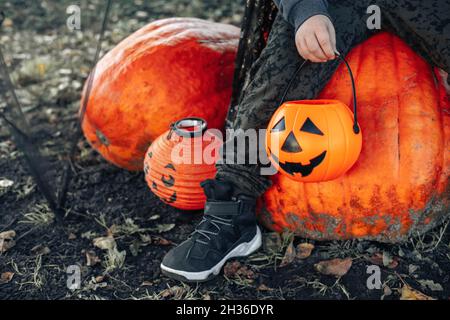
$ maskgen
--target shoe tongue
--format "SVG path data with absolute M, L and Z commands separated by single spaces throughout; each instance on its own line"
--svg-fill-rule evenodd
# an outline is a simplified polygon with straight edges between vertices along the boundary
M 222 201 L 231 200 L 232 196 L 233 188 L 231 184 L 227 182 L 223 181 L 220 181 L 212 179 L 209 179 L 204 181 L 201 185 L 208 200 L 215 200 Z
M 198 228 L 198 230 L 203 231 L 208 231 L 213 232 L 215 233 L 219 231 L 218 228 L 211 223 L 211 219 L 214 219 L 214 217 L 208 217 L 208 219 L 201 224 Z M 205 237 L 201 235 L 200 234 L 201 238 L 205 238 Z M 208 234 L 209 237 L 213 236 Z

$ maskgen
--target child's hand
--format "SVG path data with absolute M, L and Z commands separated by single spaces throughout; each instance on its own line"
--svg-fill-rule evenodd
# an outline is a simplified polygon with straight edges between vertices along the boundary
M 315 15 L 305 21 L 297 31 L 295 38 L 297 48 L 299 53 L 305 60 L 309 60 L 313 62 L 324 62 L 335 59 L 336 43 L 336 35 L 334 27 L 331 21 L 327 16 L 321 15 Z

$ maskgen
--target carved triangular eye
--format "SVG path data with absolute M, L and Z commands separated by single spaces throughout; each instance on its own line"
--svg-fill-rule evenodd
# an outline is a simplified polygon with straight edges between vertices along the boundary
M 280 132 L 285 130 L 286 129 L 285 124 L 285 118 L 283 117 L 282 119 L 278 121 L 276 125 L 271 129 L 271 133 L 276 132 Z
M 293 153 L 301 152 L 302 150 L 295 136 L 292 131 L 291 131 L 284 143 L 282 147 L 282 151 Z
M 300 130 L 304 132 L 306 132 L 318 135 L 324 135 L 320 129 L 309 119 L 311 118 L 307 118 Z

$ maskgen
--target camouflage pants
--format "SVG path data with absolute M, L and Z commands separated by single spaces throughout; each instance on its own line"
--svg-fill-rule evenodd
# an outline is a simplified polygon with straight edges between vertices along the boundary
M 375 3 L 381 10 L 381 29 L 389 31 L 399 36 L 419 54 L 432 64 L 450 73 L 450 0 L 432 0 L 424 1 L 416 0 L 384 1 L 368 0 L 359 1 L 341 0 L 330 0 L 328 8 L 336 30 L 337 48 L 340 53 L 345 55 L 355 46 L 376 32 L 367 28 L 367 7 Z M 243 98 L 238 107 L 233 125 L 233 129 L 265 129 L 274 111 L 278 108 L 281 96 L 296 69 L 304 61 L 299 55 L 294 42 L 294 28 L 279 15 L 274 23 L 266 48 L 250 70 L 250 80 L 244 90 Z M 300 72 L 294 84 L 287 95 L 285 100 L 313 99 L 324 87 L 340 64 L 338 60 L 325 63 L 308 63 Z M 240 192 L 256 196 L 262 194 L 271 184 L 269 177 L 260 175 L 260 166 L 247 164 L 217 164 L 218 172 L 216 178 L 232 182 Z M 226 142 L 222 151 L 224 157 L 230 158 L 237 157 L 235 149 L 227 148 L 231 144 L 235 144 L 240 137 L 237 133 Z

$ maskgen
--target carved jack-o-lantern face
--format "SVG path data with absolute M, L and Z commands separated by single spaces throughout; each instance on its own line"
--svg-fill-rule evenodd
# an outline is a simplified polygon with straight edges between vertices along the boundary
M 354 163 L 358 158 L 361 148 L 361 134 L 354 134 L 352 130 L 352 114 L 347 106 L 338 101 L 330 100 L 310 100 L 308 101 L 297 101 L 285 103 L 276 111 L 269 124 L 266 139 L 266 147 L 269 157 L 274 165 L 282 172 L 296 180 L 307 182 L 323 181 L 333 179 L 345 173 Z

